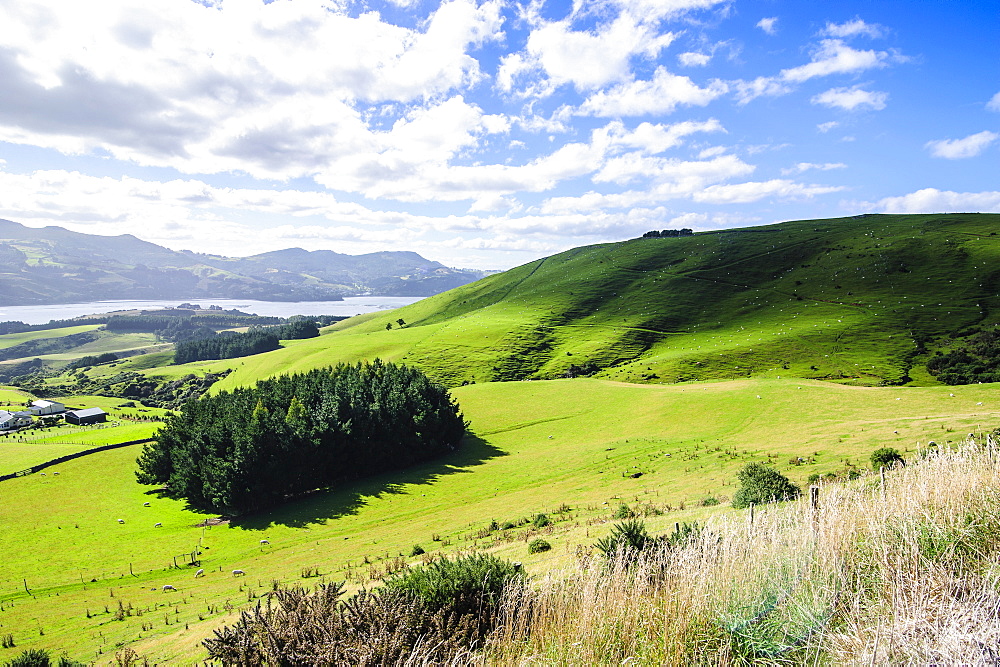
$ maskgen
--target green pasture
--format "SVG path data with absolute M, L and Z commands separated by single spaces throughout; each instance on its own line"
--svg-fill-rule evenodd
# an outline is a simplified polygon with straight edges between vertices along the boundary
M 0 407 L 4 408 L 13 407 L 22 408 L 28 402 L 35 399 L 29 393 L 12 387 L 0 387 Z
M 80 426 L 65 424 L 50 428 L 0 435 L 0 475 L 9 474 L 73 453 L 109 444 L 149 438 L 159 426 L 159 422 L 144 422 L 122 421 L 115 423 L 109 422 L 100 425 Z
M 929 440 L 958 441 L 970 431 L 991 430 L 1000 420 L 1000 386 L 871 388 L 783 378 L 757 378 L 734 381 L 657 386 L 588 379 L 477 384 L 454 389 L 472 432 L 460 451 L 440 461 L 301 498 L 275 510 L 208 526 L 201 525 L 210 516 L 133 481 L 138 445 L 85 457 L 59 466 L 60 475 L 34 475 L 0 483 L 0 552 L 5 554 L 0 576 L 0 633 L 11 632 L 18 647 L 0 650 L 0 661 L 30 646 L 65 650 L 77 660 L 107 659 L 119 646 L 130 645 L 159 663 L 193 662 L 201 656 L 197 643 L 220 624 L 230 623 L 276 581 L 286 585 L 350 578 L 351 586 L 371 585 L 395 558 L 406 558 L 415 543 L 432 553 L 481 548 L 524 563 L 531 573 L 570 562 L 576 547 L 587 547 L 609 530 L 611 516 L 621 502 L 636 508 L 652 506 L 664 514 L 645 518 L 653 532 L 666 532 L 677 521 L 710 518 L 732 494 L 735 472 L 749 460 L 768 460 L 801 485 L 809 474 L 841 471 L 848 461 L 863 467 L 874 448 L 891 445 L 910 456 Z M 529 527 L 490 532 L 490 521 L 517 523 L 543 511 L 556 522 L 542 531 L 554 550 L 528 556 Z M 183 558 L 201 544 L 205 577 L 195 578 Z M 718 508 L 699 506 L 708 495 L 724 501 Z M 322 577 L 302 579 L 304 568 L 318 568 Z M 119 600 L 128 612 L 115 620 Z M 162 592 L 163 584 L 175 585 L 177 592 Z M 246 571 L 247 577 L 232 577 L 235 568 Z
M 4 349 L 29 341 L 44 338 L 58 338 L 80 333 L 96 330 L 102 325 L 96 325 L 92 324 L 61 328 L 0 335 L 0 349 Z

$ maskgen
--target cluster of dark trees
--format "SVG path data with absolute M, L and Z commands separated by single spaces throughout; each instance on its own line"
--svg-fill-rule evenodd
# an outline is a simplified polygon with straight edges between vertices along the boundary
M 927 364 L 928 371 L 942 382 L 949 385 L 1000 382 L 1000 331 L 992 327 L 973 336 L 963 345 L 948 353 L 933 357 Z
M 253 388 L 240 388 L 185 403 L 179 413 L 169 418 L 152 443 L 145 445 L 138 461 L 137 479 L 144 484 L 165 484 L 172 495 L 185 498 L 193 505 L 228 513 L 244 513 L 274 505 L 293 495 L 386 470 L 402 468 L 454 451 L 465 433 L 465 421 L 448 392 L 414 368 L 376 361 L 369 364 L 343 365 L 260 381 Z
M 47 323 L 41 324 L 30 325 L 20 321 L 8 321 L 0 322 L 0 335 L 5 334 L 47 330 L 74 326 L 78 326 L 82 324 L 103 324 L 108 321 L 108 317 L 95 316 L 84 318 L 55 320 L 51 320 Z
M 275 325 L 284 322 L 282 318 L 271 316 L 260 316 L 235 310 L 226 311 L 220 310 L 211 310 L 194 313 L 185 309 L 150 313 L 144 312 L 138 315 L 116 315 L 108 318 L 105 328 L 109 331 L 120 333 L 133 332 L 148 332 L 155 333 L 167 340 L 177 340 L 177 332 L 208 329 L 213 330 L 230 327 Z M 182 335 L 179 339 L 189 339 L 190 335 Z
M 179 364 L 203 360 L 226 359 L 248 356 L 280 348 L 279 341 L 315 337 L 319 335 L 319 330 L 315 323 L 309 320 L 297 320 L 281 326 L 262 328 L 253 328 L 244 333 L 240 333 L 224 331 L 217 334 L 210 330 L 201 337 L 196 339 L 178 342 L 175 348 L 174 363 Z
M 687 228 L 683 228 L 679 230 L 665 230 L 659 231 L 655 230 L 649 231 L 643 234 L 642 238 L 670 238 L 688 236 L 692 236 L 694 233 L 692 229 Z
M 108 352 L 98 355 L 88 355 L 75 360 L 65 368 L 72 369 L 84 368 L 96 365 L 113 362 L 118 360 L 118 355 L 112 352 Z
M 263 329 L 254 329 L 244 333 L 224 332 L 216 334 L 212 331 L 210 336 L 177 343 L 174 355 L 174 364 L 181 364 L 203 360 L 227 359 L 248 356 L 278 349 L 280 345 L 278 335 Z

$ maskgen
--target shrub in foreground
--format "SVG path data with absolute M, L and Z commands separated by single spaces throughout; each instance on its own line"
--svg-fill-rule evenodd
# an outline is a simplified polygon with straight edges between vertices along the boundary
M 381 589 L 360 592 L 344 600 L 343 584 L 322 585 L 314 593 L 301 588 L 280 589 L 271 593 L 251 611 L 243 612 L 236 624 L 221 629 L 204 642 L 211 658 L 225 665 L 267 664 L 272 665 L 326 665 L 464 664 L 471 650 L 481 646 L 498 622 L 500 603 L 507 586 L 521 582 L 524 576 L 518 566 L 489 555 L 472 555 L 450 560 L 441 560 L 397 574 Z
M 905 462 L 901 454 L 895 448 L 881 448 L 874 451 L 870 457 L 872 469 L 876 471 L 883 467 L 891 467 L 897 463 L 904 464 Z
M 736 474 L 741 486 L 733 495 L 732 506 L 736 508 L 745 508 L 752 504 L 762 504 L 793 499 L 801 495 L 801 490 L 786 477 L 774 469 L 757 462 L 749 462 Z
M 655 541 L 647 534 L 644 522 L 636 520 L 630 520 L 614 525 L 609 536 L 598 540 L 595 546 L 605 557 L 610 558 L 623 552 L 631 552 L 638 553 Z
M 399 591 L 422 602 L 429 609 L 438 610 L 450 605 L 460 612 L 472 612 L 483 604 L 492 605 L 498 604 L 504 590 L 512 583 L 523 580 L 523 572 L 519 566 L 488 554 L 474 554 L 457 557 L 453 560 L 447 559 L 436 560 L 426 565 L 407 569 L 395 574 L 385 582 L 385 588 L 390 591 Z
M 541 538 L 537 538 L 529 543 L 528 548 L 528 554 L 534 554 L 544 552 L 551 549 L 551 544 L 547 541 Z

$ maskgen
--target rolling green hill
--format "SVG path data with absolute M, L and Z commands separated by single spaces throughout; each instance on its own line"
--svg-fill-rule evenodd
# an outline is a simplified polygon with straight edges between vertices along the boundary
M 452 386 L 470 382 L 557 378 L 582 374 L 633 382 L 675 382 L 756 376 L 824 379 L 857 384 L 934 384 L 923 366 L 930 355 L 976 327 L 1000 320 L 1000 214 L 949 214 L 945 215 L 868 215 L 837 219 L 800 221 L 672 238 L 645 238 L 578 248 L 527 264 L 393 311 L 356 317 L 337 325 L 317 339 L 243 361 L 220 388 L 249 383 L 262 376 L 347 360 L 380 357 L 417 365 L 438 380 Z

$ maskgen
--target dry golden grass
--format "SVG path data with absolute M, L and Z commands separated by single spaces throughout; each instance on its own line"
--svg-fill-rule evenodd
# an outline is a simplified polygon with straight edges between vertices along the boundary
M 960 450 L 937 453 L 884 476 L 873 474 L 846 485 L 832 484 L 821 488 L 818 510 L 813 510 L 808 496 L 795 503 L 758 508 L 751 524 L 749 511 L 711 518 L 697 540 L 682 548 L 647 555 L 632 563 L 582 554 L 574 568 L 554 573 L 511 596 L 506 620 L 480 655 L 481 662 L 500 665 L 739 664 L 995 664 L 1000 655 L 1000 492 L 997 488 L 1000 452 L 994 443 L 969 441 Z

